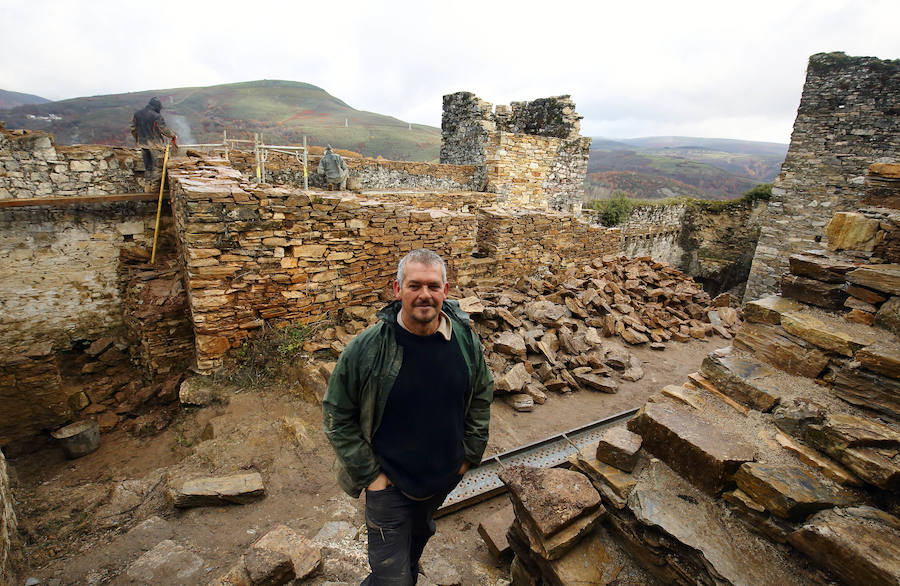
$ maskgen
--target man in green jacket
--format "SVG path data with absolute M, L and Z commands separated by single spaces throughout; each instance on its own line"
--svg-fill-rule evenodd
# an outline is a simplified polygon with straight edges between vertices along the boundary
M 396 300 L 377 314 L 380 321 L 357 336 L 345 348 L 330 378 L 323 404 L 323 428 L 337 454 L 337 477 L 342 488 L 355 499 L 365 488 L 370 574 L 363 584 L 416 584 L 419 559 L 428 540 L 435 532 L 433 514 L 470 467 L 479 466 L 487 441 L 494 382 L 483 356 L 483 348 L 456 301 L 446 300 L 449 291 L 444 260 L 428 249 L 410 251 L 400 262 L 393 287 Z

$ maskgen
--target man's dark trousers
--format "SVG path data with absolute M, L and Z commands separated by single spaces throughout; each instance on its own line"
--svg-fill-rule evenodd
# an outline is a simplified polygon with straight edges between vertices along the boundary
M 366 491 L 365 513 L 368 538 L 368 556 L 372 573 L 363 581 L 361 586 L 407 586 L 416 584 L 418 573 L 418 563 L 427 542 L 436 532 L 433 516 L 452 489 L 421 501 L 412 500 L 403 494 L 397 487 L 393 485 L 378 491 Z

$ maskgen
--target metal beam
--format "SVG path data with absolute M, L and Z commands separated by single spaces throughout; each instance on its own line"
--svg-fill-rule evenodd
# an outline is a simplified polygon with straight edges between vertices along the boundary
M 510 466 L 523 465 L 546 468 L 554 467 L 566 462 L 571 455 L 598 441 L 602 432 L 609 427 L 630 419 L 639 409 L 635 408 L 544 439 L 491 457 L 483 461 L 480 467 L 468 471 L 456 488 L 450 493 L 436 513 L 435 517 L 442 516 L 505 492 L 506 488 L 498 475 L 502 468 Z

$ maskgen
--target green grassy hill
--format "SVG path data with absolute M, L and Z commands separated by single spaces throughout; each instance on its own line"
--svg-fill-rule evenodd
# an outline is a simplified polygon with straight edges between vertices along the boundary
M 128 130 L 133 111 L 144 106 L 151 97 L 158 96 L 163 104 L 163 116 L 178 135 L 181 143 L 221 142 L 222 130 L 227 130 L 229 137 L 251 139 L 254 132 L 261 133 L 267 144 L 300 144 L 305 134 L 310 144 L 330 144 L 370 156 L 380 156 L 392 160 L 436 161 L 439 155 L 440 129 L 423 125 L 410 125 L 393 117 L 357 110 L 314 85 L 298 82 L 275 80 L 263 80 L 206 87 L 179 88 L 79 98 L 43 104 L 24 105 L 0 113 L 0 120 L 5 120 L 7 128 L 24 128 L 44 130 L 53 133 L 59 144 L 96 143 L 118 145 L 134 144 Z
M 739 197 L 756 184 L 772 182 L 779 173 L 788 145 L 776 143 L 689 137 L 648 137 L 633 139 L 594 139 L 590 156 L 586 188 L 590 199 L 607 197 L 614 190 L 621 190 L 636 198 L 653 199 L 685 195 L 702 199 L 729 199 Z
M 49 102 L 50 101 L 39 96 L 17 92 L 9 91 L 0 89 L 0 110 L 7 109 L 26 104 L 37 104 Z

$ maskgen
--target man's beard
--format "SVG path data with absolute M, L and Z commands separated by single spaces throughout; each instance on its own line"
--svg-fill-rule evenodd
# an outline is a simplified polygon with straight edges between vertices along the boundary
M 437 313 L 436 304 L 429 304 L 427 305 L 418 305 L 414 306 L 410 317 L 415 321 L 422 324 L 427 324 L 431 322 L 435 319 Z M 419 317 L 416 312 L 417 309 L 430 308 L 435 311 L 435 315 L 430 315 L 430 317 Z

